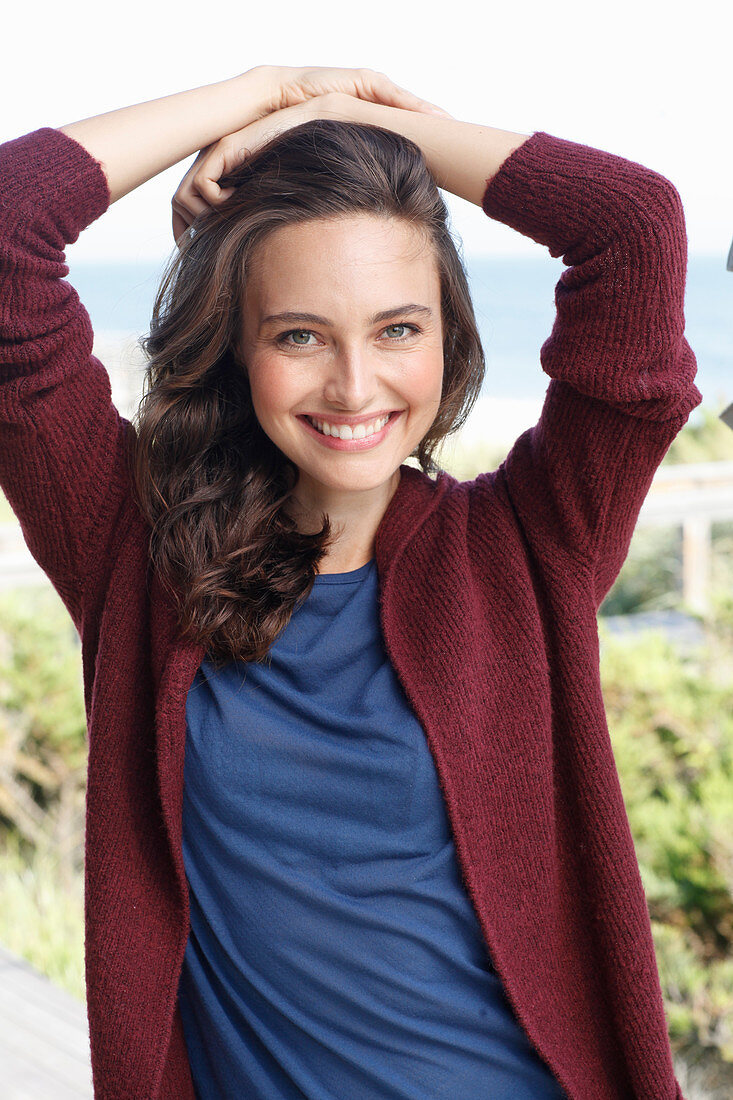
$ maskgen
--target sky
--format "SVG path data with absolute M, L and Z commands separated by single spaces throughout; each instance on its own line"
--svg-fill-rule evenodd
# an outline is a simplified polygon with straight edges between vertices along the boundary
M 106 8 L 90 0 L 70 0 L 65 6 L 43 0 L 35 4 L 16 4 L 3 15 L 5 48 L 0 73 L 0 141 L 232 77 L 257 65 L 366 67 L 385 72 L 397 83 L 442 106 L 456 118 L 522 133 L 542 130 L 635 160 L 667 176 L 679 190 L 685 210 L 690 253 L 726 257 L 733 235 L 732 43 L 733 7 L 729 0 L 666 1 L 620 0 L 605 5 L 576 0 L 491 3 L 408 4 L 401 0 L 376 0 L 352 6 L 336 0 L 258 5 L 228 3 L 189 5 L 183 0 L 136 0 Z M 193 160 L 193 155 L 116 202 L 67 249 L 68 263 L 104 261 L 164 261 L 173 247 L 170 198 Z M 471 203 L 444 192 L 455 230 L 467 256 L 539 254 L 541 246 L 491 219 Z

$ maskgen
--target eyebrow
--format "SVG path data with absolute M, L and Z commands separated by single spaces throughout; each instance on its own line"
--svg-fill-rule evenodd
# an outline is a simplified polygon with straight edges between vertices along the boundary
M 305 322 L 332 326 L 333 322 L 319 315 L 304 312 L 290 311 L 285 311 L 280 313 L 268 315 L 262 319 L 260 327 L 272 322 L 293 323 Z M 421 313 L 432 317 L 432 310 L 428 307 L 415 303 L 410 303 L 377 312 L 370 319 L 369 324 L 375 324 L 399 314 L 408 314 Z

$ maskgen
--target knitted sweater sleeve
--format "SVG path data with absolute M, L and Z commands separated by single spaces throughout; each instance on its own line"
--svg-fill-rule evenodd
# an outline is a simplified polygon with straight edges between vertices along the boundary
M 682 205 L 677 189 L 664 176 L 628 159 L 538 131 L 514 151 L 487 185 L 482 204 L 485 213 L 538 242 L 567 265 L 555 287 L 556 315 L 552 331 L 540 350 L 541 367 L 550 377 L 539 421 L 519 437 L 497 472 L 496 485 L 505 495 L 536 556 L 554 549 L 568 556 L 580 572 L 587 573 L 597 610 L 624 562 L 638 516 L 655 472 L 671 443 L 703 396 L 695 385 L 696 359 L 684 336 L 684 295 L 688 244 Z
M 30 551 L 51 580 L 79 629 L 85 593 L 114 547 L 114 540 L 129 490 L 123 441 L 131 426 L 113 407 L 108 373 L 92 352 L 93 334 L 90 319 L 74 288 L 66 281 L 65 246 L 76 241 L 82 229 L 100 216 L 109 206 L 109 193 L 103 169 L 84 147 L 60 131 L 46 127 L 0 144 L 0 484 L 19 520 Z

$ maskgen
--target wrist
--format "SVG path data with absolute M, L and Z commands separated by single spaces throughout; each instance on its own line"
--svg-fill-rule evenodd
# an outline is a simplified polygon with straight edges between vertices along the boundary
M 263 64 L 254 67 L 232 78 L 226 82 L 233 90 L 241 111 L 240 128 L 278 109 L 280 83 L 277 77 L 277 67 Z
M 507 131 L 487 126 L 400 108 L 369 103 L 363 103 L 359 112 L 359 120 L 373 123 L 398 132 L 415 142 L 421 149 L 428 167 L 438 186 L 480 207 L 488 184 L 492 180 L 506 159 L 529 138 L 530 134 Z

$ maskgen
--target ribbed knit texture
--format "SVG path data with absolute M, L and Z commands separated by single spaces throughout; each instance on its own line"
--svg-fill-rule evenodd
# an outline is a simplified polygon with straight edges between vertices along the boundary
M 626 557 L 638 512 L 669 445 L 700 401 L 694 356 L 684 337 L 685 223 L 678 192 L 663 176 L 626 159 L 538 131 L 510 156 L 484 192 L 484 211 L 543 245 L 567 265 L 556 287 L 557 320 L 540 356 L 550 380 L 540 421 L 521 435 L 500 468 L 463 484 L 444 473 L 434 482 L 408 465 L 377 533 L 376 553 L 384 644 L 435 758 L 465 883 L 508 998 L 533 1043 L 573 1100 L 678 1100 L 647 908 L 610 742 L 600 684 L 596 612 Z M 180 847 L 186 697 L 204 650 L 178 641 L 174 613 L 155 576 L 148 577 L 149 530 L 134 503 L 124 454 L 132 426 L 117 413 L 104 367 L 93 357 L 91 321 L 65 276 L 64 247 L 106 209 L 110 199 L 102 169 L 83 147 L 59 131 L 44 128 L 0 145 L 0 482 L 19 518 L 29 547 L 62 598 L 81 637 L 89 740 L 86 849 L 86 975 L 95 1095 L 103 1100 L 194 1100 L 176 995 L 188 930 L 187 891 Z

